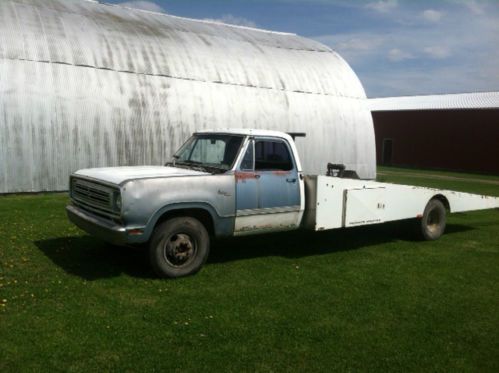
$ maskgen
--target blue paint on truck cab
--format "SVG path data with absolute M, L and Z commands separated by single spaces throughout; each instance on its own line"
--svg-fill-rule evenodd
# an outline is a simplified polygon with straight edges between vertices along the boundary
M 298 169 L 289 144 L 283 138 L 267 137 L 250 137 L 245 145 L 240 163 L 235 174 L 236 180 L 236 213 L 235 234 L 242 234 L 259 233 L 263 231 L 277 231 L 297 228 L 299 224 L 300 206 L 300 186 Z

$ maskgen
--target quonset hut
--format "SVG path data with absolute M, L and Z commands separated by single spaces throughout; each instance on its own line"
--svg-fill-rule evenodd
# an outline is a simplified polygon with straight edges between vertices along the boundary
M 83 0 L 1 0 L 0 5 L 0 193 L 67 190 L 69 173 L 81 168 L 121 165 L 164 164 L 193 131 L 209 128 L 255 128 L 307 133 L 307 138 L 296 140 L 306 173 L 324 173 L 327 162 L 344 163 L 364 178 L 375 178 L 375 146 L 373 124 L 362 85 L 347 63 L 336 53 L 320 43 L 294 35 L 193 20 Z

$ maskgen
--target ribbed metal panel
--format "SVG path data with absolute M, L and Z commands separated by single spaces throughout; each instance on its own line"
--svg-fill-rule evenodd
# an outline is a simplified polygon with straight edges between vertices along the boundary
M 307 138 L 297 140 L 305 170 L 312 173 L 324 172 L 327 161 L 341 162 L 357 170 L 362 177 L 371 178 L 375 176 L 374 134 L 370 112 L 365 104 L 365 93 L 356 75 L 339 55 L 319 43 L 293 35 L 197 21 L 80 0 L 3 0 L 0 6 L 0 193 L 13 192 L 68 190 L 68 174 L 79 168 L 119 165 L 164 164 L 175 150 L 194 131 L 207 128 L 258 128 L 309 133 Z
M 367 101 L 371 111 L 392 111 L 415 110 L 437 110 L 460 109 L 482 109 L 499 108 L 499 92 L 482 92 L 478 93 L 447 94 L 443 95 L 413 96 L 395 97 L 371 99 Z

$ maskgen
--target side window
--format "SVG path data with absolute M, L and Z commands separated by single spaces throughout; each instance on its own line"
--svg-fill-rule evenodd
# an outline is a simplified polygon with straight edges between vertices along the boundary
M 258 140 L 255 144 L 255 170 L 271 170 L 288 171 L 293 169 L 293 162 L 287 146 L 284 142 L 273 140 Z
M 245 154 L 240 167 L 241 170 L 252 171 L 254 170 L 254 143 L 255 142 L 251 141 L 249 143 Z

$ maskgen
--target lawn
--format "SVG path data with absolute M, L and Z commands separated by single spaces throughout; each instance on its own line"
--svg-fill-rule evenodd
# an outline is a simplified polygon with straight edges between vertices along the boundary
M 0 196 L 0 371 L 67 371 L 82 372 L 105 371 L 370 371 L 499 371 L 499 210 L 450 215 L 446 235 L 434 242 L 413 241 L 408 224 L 399 223 L 319 233 L 297 232 L 215 242 L 208 263 L 198 275 L 178 280 L 159 280 L 154 277 L 141 249 L 113 247 L 86 235 L 68 223 L 64 210 L 66 195 Z M 483 177 L 457 174 L 459 181 L 410 175 L 423 172 L 415 170 L 383 169 L 381 180 L 499 195 L 499 185 L 475 180 Z

